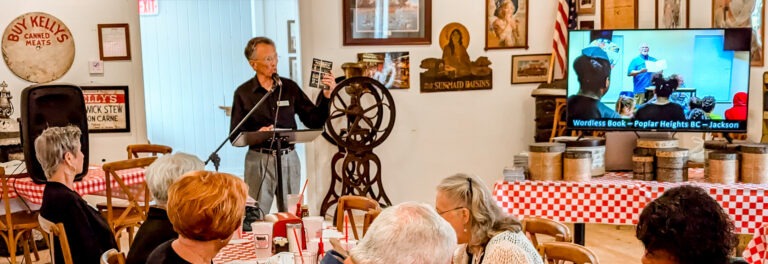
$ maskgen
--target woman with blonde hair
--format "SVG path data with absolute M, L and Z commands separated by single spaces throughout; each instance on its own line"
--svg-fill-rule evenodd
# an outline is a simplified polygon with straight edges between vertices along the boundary
M 239 229 L 244 215 L 247 187 L 242 180 L 230 174 L 206 171 L 194 171 L 184 175 L 172 184 L 168 191 L 167 212 L 174 229 L 179 235 L 178 239 L 167 241 L 155 249 L 148 257 L 147 263 L 184 263 L 205 264 L 212 263 L 212 260 L 221 249 L 227 245 L 235 231 Z
M 457 174 L 442 180 L 437 188 L 436 205 L 436 210 L 444 219 L 450 223 L 457 235 L 459 246 L 454 255 L 453 264 L 479 263 L 519 263 L 542 264 L 542 259 L 532 244 L 522 231 L 522 225 L 517 219 L 504 213 L 494 200 L 490 191 L 479 178 L 465 174 Z

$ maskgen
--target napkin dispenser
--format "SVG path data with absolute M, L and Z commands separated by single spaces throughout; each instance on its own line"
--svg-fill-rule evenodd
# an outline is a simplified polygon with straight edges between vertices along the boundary
M 288 231 L 286 227 L 287 224 L 302 224 L 302 235 L 299 237 L 307 237 L 303 235 L 306 232 L 301 219 L 294 214 L 289 212 L 280 212 L 282 213 L 270 214 L 265 216 L 264 220 L 273 223 L 272 237 L 284 237 L 293 236 L 293 234 L 288 234 Z M 306 241 L 302 241 L 302 249 L 306 249 Z

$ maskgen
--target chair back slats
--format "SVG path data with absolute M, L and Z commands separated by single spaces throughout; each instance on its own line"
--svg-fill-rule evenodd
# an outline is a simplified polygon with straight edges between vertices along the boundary
M 149 201 L 151 200 L 146 183 L 143 183 L 141 200 L 143 200 L 143 204 L 139 204 L 139 198 L 131 190 L 117 172 L 123 170 L 147 167 L 158 158 L 153 156 L 106 163 L 102 165 L 105 174 L 107 202 L 107 219 L 110 226 L 113 230 L 117 227 L 131 215 L 140 215 L 141 219 L 146 219 L 146 215 L 149 209 Z M 112 179 L 116 182 L 121 191 L 126 195 L 126 199 L 128 203 L 127 207 L 121 212 L 119 216 L 115 216 L 113 201 Z
M 589 249 L 583 246 L 574 243 L 564 242 L 548 242 L 540 245 L 538 249 L 543 258 L 544 262 L 552 264 L 557 263 L 563 263 L 568 262 L 576 264 L 599 264 L 597 256 Z
M 60 244 L 60 249 L 62 252 L 65 264 L 72 264 L 73 262 L 70 248 L 65 229 L 63 223 L 54 223 L 38 215 L 38 220 L 39 224 L 43 231 L 49 234 L 49 238 L 48 240 L 49 244 L 51 259 L 54 264 L 55 264 L 55 247 L 53 246 L 53 242 L 56 237 L 58 237 Z
M 340 197 L 338 202 L 337 209 L 336 226 L 338 231 L 343 232 L 344 224 L 344 217 L 345 213 L 348 215 L 349 223 L 354 235 L 355 239 L 359 239 L 363 236 L 358 235 L 357 229 L 353 215 L 353 210 L 357 210 L 365 212 L 365 216 L 363 226 L 363 235 L 364 235 L 368 227 L 379 213 L 381 210 L 379 203 L 374 200 L 367 197 L 361 196 L 348 195 Z
M 152 156 L 157 156 L 157 154 L 169 154 L 172 152 L 172 148 L 168 146 L 155 144 L 131 144 L 133 145 L 128 145 L 126 149 L 128 154 L 128 159 L 140 158 L 139 157 L 141 153 L 146 153 Z
M 534 247 L 538 247 L 539 244 L 537 238 L 537 234 L 549 236 L 555 238 L 555 241 L 564 242 L 572 242 L 572 238 L 569 227 L 560 222 L 549 219 L 537 217 L 526 217 L 522 222 L 524 231 L 529 237 Z

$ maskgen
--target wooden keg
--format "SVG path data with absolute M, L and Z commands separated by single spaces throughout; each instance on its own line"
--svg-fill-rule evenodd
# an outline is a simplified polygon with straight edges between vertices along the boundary
M 710 171 L 709 182 L 727 184 L 734 184 L 738 179 L 738 153 L 721 151 L 713 151 L 708 154 L 707 161 Z
M 529 172 L 532 180 L 543 181 L 555 181 L 562 180 L 562 157 L 565 150 L 565 144 L 559 143 L 534 143 L 529 146 Z
M 768 183 L 768 144 L 744 144 L 740 146 L 741 156 L 741 181 L 747 183 L 764 184 Z
M 554 126 L 554 119 L 557 103 L 557 99 L 565 99 L 566 93 L 566 89 L 539 88 L 532 91 L 531 96 L 535 97 L 535 115 L 534 119 L 535 123 L 535 133 L 534 138 L 536 142 L 548 142 L 552 134 L 552 130 Z M 565 120 L 565 116 L 561 116 L 561 120 Z
M 657 151 L 656 156 L 656 180 L 660 182 L 683 182 L 688 180 L 687 164 L 688 150 L 683 148 L 674 148 L 672 149 L 665 149 Z
M 742 141 L 740 142 L 734 141 L 734 143 L 730 143 L 724 140 L 708 140 L 704 142 L 705 157 L 704 170 L 704 178 L 710 178 L 709 167 L 709 153 L 714 151 L 729 152 L 738 152 L 740 144 L 746 143 Z M 737 164 L 737 180 L 739 175 L 738 166 L 738 161 Z
M 564 143 L 566 146 L 566 151 L 589 151 L 591 154 L 591 173 L 592 177 L 599 177 L 605 175 L 605 153 L 606 149 L 605 144 L 605 138 L 595 137 L 557 137 L 554 142 Z
M 580 182 L 587 181 L 592 177 L 592 151 L 571 151 L 569 150 L 564 153 L 563 165 L 564 163 L 564 171 L 563 173 L 565 181 L 576 181 Z
M 638 138 L 637 140 L 636 147 L 641 148 L 659 149 L 660 148 L 674 148 L 678 147 L 679 143 L 678 139 L 666 139 L 644 138 Z
M 641 180 L 650 181 L 654 180 L 654 157 L 652 156 L 633 155 L 632 159 L 633 163 L 633 179 L 637 180 Z

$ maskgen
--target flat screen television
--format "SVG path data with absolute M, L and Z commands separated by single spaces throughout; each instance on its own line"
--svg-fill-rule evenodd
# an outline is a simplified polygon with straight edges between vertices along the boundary
M 573 30 L 568 32 L 567 123 L 568 128 L 580 130 L 690 131 L 746 132 L 750 66 L 751 29 L 645 29 L 641 30 Z

